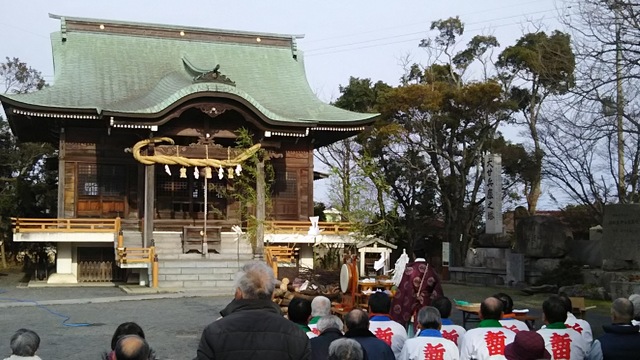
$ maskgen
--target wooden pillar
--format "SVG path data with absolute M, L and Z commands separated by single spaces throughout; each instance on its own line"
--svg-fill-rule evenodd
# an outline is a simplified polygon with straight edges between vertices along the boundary
M 155 190 L 155 169 L 154 165 L 146 165 L 145 168 L 144 212 L 143 246 L 146 247 L 150 246 L 153 235 L 153 225 L 155 209 L 154 210 Z
M 65 183 L 66 176 L 65 175 L 65 147 L 66 141 L 65 130 L 62 126 L 60 130 L 59 147 L 59 159 L 58 176 L 57 213 L 56 218 L 65 218 L 64 208 L 65 201 L 64 197 Z
M 256 174 L 256 218 L 257 222 L 255 252 L 254 250 L 253 258 L 257 260 L 264 260 L 264 224 L 266 216 L 265 179 L 265 167 L 264 160 L 262 159 L 257 163 Z

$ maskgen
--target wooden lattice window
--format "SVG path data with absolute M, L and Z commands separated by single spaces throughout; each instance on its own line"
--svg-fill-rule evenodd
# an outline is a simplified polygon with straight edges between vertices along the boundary
M 276 169 L 275 173 L 275 177 L 274 192 L 277 197 L 283 199 L 296 199 L 298 192 L 298 179 L 296 171 L 279 171 Z
M 123 196 L 125 192 L 125 170 L 123 166 L 117 165 L 78 163 L 78 194 L 82 196 Z

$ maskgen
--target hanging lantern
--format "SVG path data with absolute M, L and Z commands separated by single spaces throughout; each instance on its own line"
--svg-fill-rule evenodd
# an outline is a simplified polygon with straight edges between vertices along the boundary
M 169 167 L 169 165 L 165 164 L 164 169 L 166 173 L 170 176 L 172 175 L 171 171 Z
M 231 168 L 228 168 L 228 177 L 229 179 L 233 179 L 234 177 L 234 172 L 233 168 L 229 167 Z
M 238 164 L 235 169 L 235 172 L 236 176 L 240 176 L 242 172 L 242 168 L 240 164 Z
M 187 174 L 186 173 L 187 169 L 184 167 L 183 166 L 180 170 L 180 178 L 187 178 Z
M 212 171 L 211 167 L 207 166 L 206 168 L 205 166 L 205 176 L 207 179 L 211 179 L 212 177 Z
M 199 175 L 200 177 L 199 171 L 197 167 L 194 168 L 194 172 L 193 174 L 195 179 L 199 179 Z
M 220 167 L 218 171 L 218 177 L 221 181 L 223 179 L 224 175 L 224 171 L 222 167 Z

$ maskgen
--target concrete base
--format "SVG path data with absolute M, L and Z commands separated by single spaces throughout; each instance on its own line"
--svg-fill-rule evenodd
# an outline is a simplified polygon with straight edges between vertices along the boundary
M 71 274 L 54 273 L 49 275 L 47 282 L 49 284 L 77 284 L 78 282 L 76 276 L 73 274 Z

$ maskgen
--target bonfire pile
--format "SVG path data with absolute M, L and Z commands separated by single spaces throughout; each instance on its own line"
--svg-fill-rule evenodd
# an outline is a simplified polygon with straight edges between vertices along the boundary
M 339 283 L 339 275 L 336 271 L 318 270 L 308 270 L 306 271 L 301 271 L 299 276 L 292 281 L 287 278 L 283 278 L 274 292 L 274 297 L 273 301 L 280 305 L 284 313 L 287 313 L 287 309 L 290 302 L 294 297 L 304 298 L 310 301 L 317 296 L 321 295 L 327 297 L 333 302 L 340 301 L 341 293 Z

